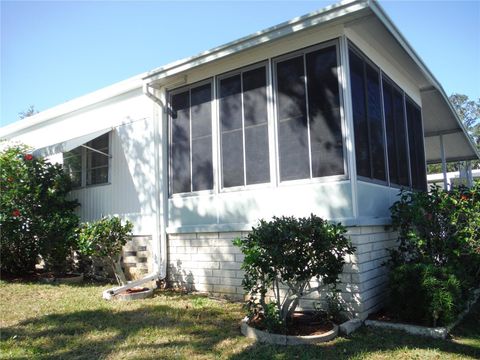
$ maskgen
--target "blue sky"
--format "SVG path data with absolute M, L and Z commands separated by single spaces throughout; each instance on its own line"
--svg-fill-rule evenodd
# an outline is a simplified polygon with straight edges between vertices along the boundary
M 143 2 L 117 1 L 1 1 L 1 70 L 0 77 L 1 103 L 0 126 L 16 121 L 18 114 L 32 104 L 39 110 L 44 110 L 90 92 L 181 58 L 189 56 L 328 5 L 335 1 L 211 1 L 147 1 Z M 449 94 L 456 92 L 467 94 L 471 98 L 480 98 L 480 1 L 379 1 L 386 11 Z

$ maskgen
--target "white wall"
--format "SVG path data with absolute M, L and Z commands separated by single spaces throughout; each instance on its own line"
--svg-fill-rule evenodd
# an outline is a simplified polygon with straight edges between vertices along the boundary
M 73 191 L 72 195 L 83 205 L 77 210 L 83 221 L 89 221 L 97 219 L 104 215 L 118 215 L 132 221 L 135 225 L 134 234 L 145 235 L 151 235 L 155 230 L 155 215 L 156 208 L 154 192 L 155 182 L 153 132 L 152 119 L 146 119 L 117 127 L 111 134 L 111 141 L 110 184 L 91 186 Z

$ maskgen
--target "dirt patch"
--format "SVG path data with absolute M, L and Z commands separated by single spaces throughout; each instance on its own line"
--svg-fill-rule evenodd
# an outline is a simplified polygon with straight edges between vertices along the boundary
M 292 318 L 287 321 L 287 326 L 283 331 L 278 334 L 294 336 L 307 336 L 320 335 L 332 330 L 334 327 L 333 323 L 317 313 L 307 312 L 297 312 L 293 314 Z M 249 321 L 248 325 L 263 331 L 267 328 L 264 323 L 264 318 L 261 316 L 257 316 Z

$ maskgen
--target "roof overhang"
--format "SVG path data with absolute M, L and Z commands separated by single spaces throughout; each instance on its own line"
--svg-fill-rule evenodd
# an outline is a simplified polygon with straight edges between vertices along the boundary
M 170 79 L 176 75 L 197 67 L 253 48 L 282 38 L 287 36 L 316 26 L 329 24 L 335 21 L 350 21 L 363 16 L 368 13 L 370 1 L 366 0 L 345 0 L 340 2 L 326 7 L 322 9 L 263 30 L 250 35 L 190 57 L 174 62 L 148 72 L 144 78 L 148 85 L 155 88 L 160 88 L 166 84 L 170 85 Z
M 358 19 L 367 21 L 372 15 L 379 20 L 384 30 L 391 35 L 391 39 L 416 67 L 416 73 L 421 75 L 422 79 L 421 85 L 422 113 L 424 122 L 426 158 L 428 163 L 441 162 L 440 139 L 441 134 L 445 153 L 445 161 L 455 161 L 479 159 L 480 155 L 458 116 L 452 106 L 445 92 L 440 84 L 379 4 L 373 0 L 347 0 L 327 7 L 304 16 L 299 17 L 232 42 L 201 53 L 195 56 L 174 62 L 149 72 L 144 78 L 149 87 L 158 88 L 165 86 L 170 87 L 180 78 L 186 83 L 186 71 L 197 67 L 284 37 L 299 31 L 337 21 L 348 23 Z

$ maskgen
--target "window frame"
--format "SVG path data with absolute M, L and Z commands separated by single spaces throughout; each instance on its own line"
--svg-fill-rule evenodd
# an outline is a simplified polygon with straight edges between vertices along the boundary
M 274 181 L 272 174 L 272 159 L 271 132 L 273 131 L 271 122 L 272 118 L 270 109 L 271 105 L 270 94 L 271 81 L 268 60 L 263 60 L 230 71 L 219 74 L 215 76 L 215 100 L 217 104 L 215 111 L 215 118 L 217 134 L 217 141 L 216 143 L 218 155 L 218 187 L 220 193 L 232 192 L 246 190 L 267 188 L 271 187 Z M 242 116 L 243 166 L 244 185 L 225 187 L 223 185 L 223 163 L 222 140 L 222 127 L 220 115 L 220 108 L 219 104 L 220 96 L 220 81 L 239 74 L 242 80 L 242 74 L 249 71 L 261 68 L 265 68 L 266 90 L 266 101 L 267 119 L 266 124 L 267 128 L 268 150 L 269 169 L 268 173 L 270 178 L 268 182 L 253 184 L 247 184 L 246 179 L 246 159 L 245 136 L 245 122 L 243 106 L 243 80 L 241 82 Z
M 386 130 L 384 107 L 382 74 L 383 73 L 382 69 L 377 65 L 354 44 L 350 41 L 348 41 L 347 54 L 347 59 L 350 69 L 350 51 L 352 51 L 367 64 L 378 72 L 380 97 L 381 113 L 382 132 L 384 144 L 383 144 L 385 180 L 378 179 L 361 175 L 359 175 L 357 166 L 357 173 L 356 175 L 358 180 L 379 185 L 390 186 L 387 145 Z M 370 163 L 369 165 L 371 175 L 373 172 L 371 142 L 371 136 L 370 125 L 368 128 Z M 350 77 L 349 86 L 350 86 L 349 90 L 350 96 L 353 96 L 351 82 L 351 69 L 348 75 Z M 352 105 L 352 118 L 354 127 L 355 122 L 353 118 L 353 103 Z M 352 134 L 355 140 L 355 128 L 352 129 Z M 355 152 L 355 160 L 357 156 L 355 146 L 352 151 Z M 367 113 L 367 123 L 368 121 L 368 109 L 366 109 Z M 364 75 L 366 75 L 366 71 L 364 71 Z M 367 87 L 366 82 L 364 87 Z M 365 95 L 368 96 L 368 95 L 365 91 Z
M 413 180 L 411 170 L 410 141 L 409 136 L 410 129 L 408 125 L 407 108 L 407 100 L 411 102 L 420 111 L 420 115 L 422 132 L 424 135 L 423 108 L 400 86 L 385 72 L 377 65 L 357 46 L 349 39 L 347 42 L 347 62 L 350 63 L 350 59 L 349 52 L 352 51 L 361 58 L 379 71 L 380 82 L 381 106 L 383 129 L 386 177 L 386 182 L 375 179 L 369 178 L 359 175 L 357 169 L 357 179 L 364 182 L 391 187 L 398 189 L 406 188 L 410 190 L 424 191 L 413 187 Z M 407 148 L 408 174 L 409 184 L 408 186 L 391 183 L 390 174 L 388 152 L 388 148 L 386 128 L 386 121 L 384 105 L 383 89 L 383 85 L 384 77 L 390 85 L 401 93 L 404 119 L 405 132 Z M 423 134 L 423 151 L 424 157 L 426 160 L 426 154 L 425 139 Z M 351 79 L 349 82 L 349 90 L 350 96 L 352 96 Z M 427 174 L 426 169 L 426 162 L 425 165 L 425 174 Z M 353 136 L 355 136 L 354 131 L 353 132 Z M 355 148 L 353 150 L 355 153 Z
M 85 169 L 84 173 L 85 181 L 85 187 L 88 188 L 99 186 L 107 185 L 111 184 L 111 170 L 112 148 L 112 133 L 111 131 L 106 134 L 108 140 L 108 162 L 107 166 L 99 166 L 92 168 L 88 169 L 88 151 L 93 151 L 81 146 L 84 153 L 84 159 L 81 163 L 85 162 Z M 105 182 L 93 184 L 88 184 L 88 172 L 94 169 L 107 167 L 107 181 Z M 96 138 L 85 144 L 86 145 L 92 141 L 96 139 Z M 98 137 L 105 136 L 104 135 Z M 106 155 L 101 155 L 104 156 Z
M 94 167 L 99 168 L 107 167 L 107 181 L 105 182 L 94 184 L 87 184 L 88 161 L 87 158 L 88 153 L 86 152 L 89 150 L 82 145 L 87 145 L 90 141 L 77 147 L 81 150 L 80 154 L 81 160 L 81 185 L 77 187 L 73 187 L 72 190 L 77 190 L 97 187 L 99 186 L 112 185 L 112 151 L 113 147 L 112 144 L 113 134 L 112 136 L 113 131 L 110 131 L 107 133 L 99 136 L 99 137 L 107 135 L 108 143 L 108 166 Z M 63 153 L 62 154 L 62 163 L 63 161 Z M 92 141 L 98 138 L 98 137 L 91 140 Z
M 424 123 L 422 107 L 410 96 L 404 92 L 404 101 L 405 121 L 407 129 L 407 139 L 409 147 L 408 155 L 409 157 L 409 163 L 410 185 L 410 189 L 417 191 L 428 191 L 428 186 L 429 188 L 427 176 L 428 172 L 426 160 L 425 132 L 424 131 Z M 418 109 L 420 114 L 420 120 L 422 135 L 422 142 L 423 148 L 422 150 L 424 162 L 423 165 L 425 175 L 424 184 L 427 188 L 422 189 L 414 187 L 413 177 L 412 174 L 411 167 L 410 146 L 409 131 L 407 111 L 407 101 L 411 101 L 412 105 Z
M 214 125 L 215 109 L 214 103 L 216 100 L 214 76 L 172 89 L 167 90 L 167 133 L 168 145 L 167 149 L 168 173 L 168 198 L 177 198 L 195 196 L 205 194 L 210 195 L 215 193 L 217 188 L 216 179 L 216 150 L 215 148 L 216 144 L 215 135 L 214 133 L 218 131 Z M 172 182 L 173 171 L 172 164 L 172 141 L 171 110 L 172 96 L 183 92 L 188 91 L 190 100 L 191 100 L 191 89 L 194 88 L 199 87 L 210 83 L 210 89 L 211 97 L 210 101 L 211 113 L 211 118 L 212 156 L 212 176 L 213 180 L 212 185 L 212 189 L 200 190 L 193 191 L 192 152 L 192 139 L 191 135 L 192 131 L 191 116 L 191 103 L 189 107 L 189 113 L 190 119 L 189 123 L 190 133 L 190 137 L 189 141 L 190 147 L 190 152 L 189 156 L 190 160 L 190 187 L 191 191 L 187 192 L 173 193 Z
M 299 49 L 271 58 L 272 86 L 272 98 L 273 112 L 275 127 L 275 139 L 274 143 L 275 155 L 275 172 L 276 184 L 278 187 L 329 182 L 340 182 L 350 179 L 347 148 L 345 106 L 345 95 L 343 89 L 343 84 L 341 64 L 342 59 L 339 38 L 329 40 L 310 46 Z M 339 96 L 339 110 L 342 144 L 342 153 L 344 174 L 312 177 L 312 157 L 310 133 L 310 120 L 308 98 L 308 78 L 306 78 L 306 55 L 315 51 L 327 48 L 335 45 L 337 65 L 337 69 Z M 305 81 L 304 81 L 306 105 L 306 111 L 308 134 L 308 147 L 309 153 L 308 157 L 309 165 L 309 178 L 286 180 L 282 181 L 280 177 L 280 160 L 278 114 L 278 96 L 277 63 L 284 61 L 300 56 L 302 56 Z

